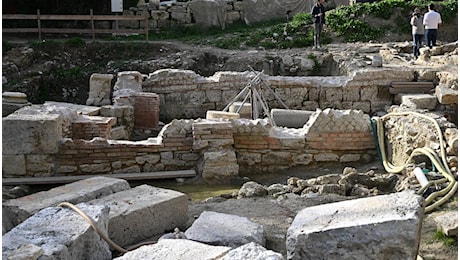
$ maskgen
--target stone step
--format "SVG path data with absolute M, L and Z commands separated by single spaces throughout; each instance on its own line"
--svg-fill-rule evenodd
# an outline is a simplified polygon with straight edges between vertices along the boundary
M 88 204 L 95 205 L 105 205 L 110 207 L 108 234 L 110 239 L 120 246 L 124 247 L 151 239 L 155 236 L 162 235 L 167 231 L 172 230 L 177 227 L 182 228 L 187 220 L 188 202 L 188 196 L 182 193 L 172 190 L 154 187 L 144 184 L 131 189 L 122 191 L 94 200 L 88 202 Z
M 2 205 L 3 212 L 2 213 L 3 220 L 2 218 L 3 232 L 8 231 L 12 228 L 25 220 L 43 208 L 56 206 L 62 202 L 69 202 L 75 204 L 95 199 L 121 191 L 130 189 L 129 183 L 125 180 L 99 176 L 75 182 L 48 190 L 4 202 Z

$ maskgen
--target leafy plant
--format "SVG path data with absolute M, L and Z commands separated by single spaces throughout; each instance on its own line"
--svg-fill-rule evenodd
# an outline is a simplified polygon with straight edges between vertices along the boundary
M 457 240 L 451 237 L 445 236 L 443 232 L 441 231 L 436 231 L 436 232 L 434 236 L 436 240 L 442 241 L 444 245 L 448 247 L 452 246 L 456 246 L 457 242 Z

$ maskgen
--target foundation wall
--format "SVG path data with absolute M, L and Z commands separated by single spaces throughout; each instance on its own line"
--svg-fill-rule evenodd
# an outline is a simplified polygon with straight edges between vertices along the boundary
M 240 174 L 266 172 L 281 170 L 296 166 L 314 164 L 320 162 L 344 162 L 370 160 L 376 153 L 371 131 L 368 125 L 368 116 L 355 110 L 350 116 L 345 112 L 339 112 L 328 109 L 323 111 L 319 110 L 314 114 L 324 114 L 324 116 L 313 116 L 309 125 L 302 129 L 287 131 L 274 126 L 266 119 L 251 120 L 247 119 L 181 120 L 174 120 L 163 128 L 158 137 L 136 142 L 130 141 L 107 140 L 106 138 L 96 137 L 91 140 L 62 138 L 55 153 L 41 154 L 12 155 L 3 154 L 3 159 L 11 161 L 18 157 L 23 165 L 20 172 L 10 165 L 3 167 L 3 176 L 7 177 L 31 176 L 49 176 L 130 173 L 194 169 L 200 174 L 206 173 L 205 179 L 211 181 L 225 181 Z M 337 130 L 349 131 L 339 125 L 343 122 L 348 123 L 345 118 L 353 117 L 356 125 L 366 123 L 358 134 L 355 130 L 352 134 L 334 132 L 336 143 L 362 144 L 355 146 L 324 146 L 314 145 L 319 140 L 309 137 L 309 131 L 315 133 L 318 128 L 314 126 L 326 120 Z M 338 112 L 341 117 L 335 117 Z M 222 169 L 234 169 L 228 171 Z

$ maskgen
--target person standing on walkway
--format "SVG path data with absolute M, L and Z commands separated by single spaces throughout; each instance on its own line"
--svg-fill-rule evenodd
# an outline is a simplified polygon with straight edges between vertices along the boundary
M 434 4 L 430 4 L 428 7 L 428 12 L 424 14 L 423 23 L 425 27 L 426 46 L 430 48 L 430 49 L 434 46 L 436 46 L 437 35 L 438 27 L 442 22 L 440 14 L 434 10 Z
M 411 18 L 410 23 L 412 25 L 413 45 L 413 54 L 415 59 L 417 59 L 420 54 L 420 49 L 422 44 L 422 40 L 424 35 L 424 31 L 423 18 L 421 14 L 419 7 L 415 8 Z
M 320 44 L 321 34 L 323 27 L 325 23 L 325 9 L 323 5 L 324 1 L 325 0 L 317 0 L 317 3 L 312 7 L 311 14 L 313 16 L 314 22 L 314 49 L 316 49 L 321 48 Z

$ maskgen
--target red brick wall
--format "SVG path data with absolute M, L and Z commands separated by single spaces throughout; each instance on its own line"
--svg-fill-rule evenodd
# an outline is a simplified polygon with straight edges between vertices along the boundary
M 146 93 L 142 92 L 135 95 L 134 114 L 134 128 L 141 129 L 154 129 L 158 127 L 159 121 L 159 115 L 160 99 L 158 95 L 154 93 Z
M 306 139 L 307 147 L 310 148 L 320 150 L 355 150 L 376 149 L 374 139 L 372 133 L 358 132 L 326 132 L 324 133 L 307 133 Z

